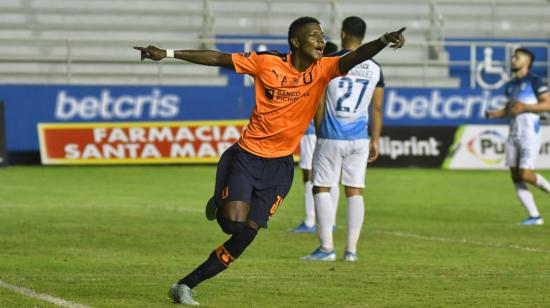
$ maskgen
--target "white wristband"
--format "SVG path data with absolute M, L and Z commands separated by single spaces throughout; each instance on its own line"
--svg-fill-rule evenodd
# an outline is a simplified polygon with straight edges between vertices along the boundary
M 174 58 L 174 50 L 170 49 L 167 49 L 166 52 L 166 58 Z
M 386 40 L 386 34 L 385 34 L 380 37 L 380 41 L 385 45 L 387 46 L 390 42 L 387 38 Z

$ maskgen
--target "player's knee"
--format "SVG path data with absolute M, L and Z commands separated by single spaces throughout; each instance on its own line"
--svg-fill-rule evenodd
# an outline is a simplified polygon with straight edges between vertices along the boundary
M 220 226 L 223 232 L 227 234 L 236 234 L 240 232 L 245 227 L 245 223 L 241 222 L 233 221 L 220 217 L 218 217 L 218 223 Z
M 518 176 L 521 181 L 526 181 L 530 178 L 531 174 L 531 171 L 529 170 L 521 170 L 520 168 Z
M 318 186 L 314 186 L 313 189 L 313 194 L 315 194 L 329 192 L 331 191 L 331 187 L 324 187 Z
M 252 229 L 256 230 L 257 231 L 259 230 L 261 226 L 260 226 L 255 222 L 251 220 L 247 220 L 247 222 L 245 224 L 246 227 Z
M 347 197 L 350 197 L 358 195 L 362 196 L 363 194 L 363 190 L 362 188 L 347 186 L 345 186 L 345 192 Z

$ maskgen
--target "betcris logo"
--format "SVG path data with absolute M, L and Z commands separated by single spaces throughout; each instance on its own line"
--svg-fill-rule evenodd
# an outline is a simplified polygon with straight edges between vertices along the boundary
M 58 90 L 55 108 L 55 118 L 58 120 L 129 120 L 146 118 L 147 119 L 169 119 L 177 116 L 180 108 L 180 101 L 179 96 L 171 94 L 163 94 L 160 89 L 153 89 L 150 94 L 142 95 L 112 95 L 110 90 L 104 89 L 97 95 L 93 95 L 78 97 L 65 90 Z
M 487 123 L 484 114 L 487 109 L 492 110 L 503 109 L 507 100 L 503 94 L 494 95 L 489 91 L 450 89 L 431 90 L 423 89 L 404 89 L 400 90 L 392 89 L 386 93 L 384 116 L 385 124 L 392 125 L 461 125 L 467 123 Z
M 478 158 L 487 164 L 497 165 L 501 163 L 504 158 L 505 150 L 505 145 L 506 137 L 498 131 L 494 130 L 485 130 L 478 134 L 472 138 L 467 142 L 467 149 L 469 153 Z

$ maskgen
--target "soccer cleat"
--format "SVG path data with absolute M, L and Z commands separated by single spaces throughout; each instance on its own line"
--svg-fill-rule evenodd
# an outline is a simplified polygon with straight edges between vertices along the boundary
M 301 223 L 301 224 L 294 228 L 287 230 L 294 233 L 316 233 L 317 231 L 317 225 L 311 226 L 313 227 L 308 227 L 305 223 Z M 336 230 L 336 226 L 333 226 L 332 232 L 334 233 Z
M 542 217 L 540 216 L 536 217 L 529 217 L 521 222 L 520 224 L 525 225 L 543 225 L 544 223 L 544 221 Z
M 346 251 L 344 255 L 344 261 L 354 262 L 359 260 L 356 254 L 348 251 Z
M 216 217 L 217 207 L 214 196 L 208 200 L 208 201 L 205 208 L 205 213 L 207 220 L 211 221 L 215 219 Z
M 323 252 L 320 247 L 319 247 L 309 255 L 299 258 L 302 260 L 324 261 L 335 261 L 336 257 L 335 250 L 333 250 L 329 252 Z
M 170 298 L 174 303 L 179 304 L 183 304 L 187 305 L 198 306 L 199 304 L 198 302 L 194 301 L 192 297 L 194 293 L 194 291 L 186 285 L 184 284 L 173 284 L 169 290 L 168 294 Z
M 315 225 L 311 227 L 309 227 L 304 223 L 302 223 L 295 228 L 288 230 L 294 233 L 316 233 L 317 231 L 317 226 Z

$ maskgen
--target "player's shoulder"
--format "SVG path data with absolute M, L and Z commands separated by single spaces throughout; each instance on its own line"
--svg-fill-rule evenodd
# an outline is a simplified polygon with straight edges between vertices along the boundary
M 530 74 L 526 75 L 528 76 L 533 90 L 536 94 L 537 96 L 545 93 L 549 91 L 548 85 L 546 83 L 542 77 L 535 74 L 528 73 Z
M 373 58 L 366 60 L 371 62 L 376 66 L 381 69 L 383 67 Z
M 350 50 L 344 49 L 328 54 L 328 55 L 324 57 L 340 57 L 345 55 L 346 54 L 350 52 Z
M 277 51 L 262 51 L 260 52 L 256 52 L 255 54 L 260 57 L 265 57 L 271 60 L 280 60 L 286 63 L 288 56 L 286 53 L 281 53 Z
M 517 79 L 514 77 L 512 79 L 511 77 L 508 81 L 507 80 L 504 84 L 505 89 L 506 87 L 510 87 L 517 83 Z
M 526 76 L 528 80 L 532 82 L 533 83 L 540 83 L 544 82 L 543 78 L 540 76 L 536 74 L 529 72 Z

